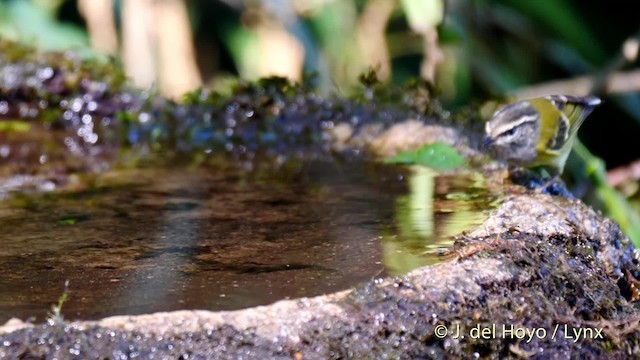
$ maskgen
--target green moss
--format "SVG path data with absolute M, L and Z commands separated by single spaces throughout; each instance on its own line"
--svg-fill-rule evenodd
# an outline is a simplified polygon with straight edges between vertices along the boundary
M 0 75 L 15 80 L 0 87 L 0 93 L 10 106 L 4 117 L 43 124 L 45 132 L 52 130 L 65 141 L 75 143 L 70 147 L 59 141 L 45 150 L 50 153 L 48 166 L 69 169 L 64 162 L 72 158 L 63 156 L 73 149 L 72 155 L 80 164 L 75 169 L 90 169 L 106 159 L 93 159 L 91 154 L 128 154 L 134 157 L 171 157 L 176 156 L 197 158 L 223 155 L 232 162 L 244 167 L 254 168 L 256 161 L 280 165 L 307 159 L 321 159 L 334 160 L 330 130 L 341 124 L 347 124 L 355 137 L 373 123 L 383 129 L 406 119 L 417 119 L 426 123 L 450 124 L 455 118 L 442 109 L 435 97 L 437 91 L 427 82 L 415 80 L 402 87 L 395 87 L 380 83 L 372 72 L 362 76 L 362 85 L 349 99 L 336 95 L 321 96 L 312 85 L 313 78 L 309 77 L 297 84 L 284 78 L 273 77 L 251 82 L 239 81 L 227 91 L 218 92 L 205 88 L 196 89 L 184 95 L 182 104 L 130 87 L 118 63 L 112 59 L 83 58 L 71 52 L 53 53 L 39 53 L 29 47 L 0 40 Z M 354 146 L 340 150 L 349 158 L 355 154 L 361 158 L 367 154 Z M 25 163 L 30 162 L 34 173 L 43 168 L 32 160 L 20 159 Z M 126 149 L 139 149 L 138 155 Z M 57 166 L 54 159 L 62 161 Z
M 5 132 L 5 133 L 18 132 L 28 132 L 32 126 L 28 123 L 23 121 L 0 121 L 0 133 Z

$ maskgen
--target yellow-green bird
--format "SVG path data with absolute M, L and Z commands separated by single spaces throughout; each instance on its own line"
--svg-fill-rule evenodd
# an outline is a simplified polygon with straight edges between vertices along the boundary
M 530 168 L 537 167 L 543 167 L 554 177 L 561 175 L 575 139 L 577 131 L 585 119 L 595 107 L 601 104 L 601 100 L 594 96 L 549 95 L 542 97 L 519 101 L 505 106 L 495 112 L 491 119 L 485 124 L 486 136 L 485 143 L 496 158 L 503 160 L 512 165 Z

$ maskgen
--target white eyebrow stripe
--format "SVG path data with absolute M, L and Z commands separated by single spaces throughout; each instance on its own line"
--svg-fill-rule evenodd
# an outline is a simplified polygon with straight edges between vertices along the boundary
M 545 98 L 552 101 L 559 101 L 565 103 L 569 102 L 568 98 L 566 96 L 562 95 L 548 95 L 550 96 L 546 96 Z
M 486 134 L 490 134 L 492 129 L 491 125 L 491 121 L 487 121 L 485 124 L 485 132 Z
M 526 115 L 528 116 L 523 116 L 518 119 L 518 120 L 510 122 L 499 127 L 498 129 L 498 133 L 502 133 L 505 131 L 512 129 L 521 125 L 528 122 L 534 122 L 538 119 L 538 115 Z

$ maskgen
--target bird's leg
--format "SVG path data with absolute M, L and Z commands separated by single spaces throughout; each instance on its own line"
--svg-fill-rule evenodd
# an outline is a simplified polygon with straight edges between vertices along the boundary
M 550 179 L 548 180 L 542 185 L 535 190 L 538 192 L 546 192 L 544 191 L 553 184 L 559 179 L 560 175 L 561 174 L 554 174 L 556 175 L 552 175 Z
M 574 196 L 568 190 L 564 184 L 559 182 L 560 177 L 561 173 L 558 171 L 549 171 L 545 169 L 550 177 L 539 187 L 535 189 L 535 193 L 545 193 L 551 195 L 557 195 L 571 198 Z

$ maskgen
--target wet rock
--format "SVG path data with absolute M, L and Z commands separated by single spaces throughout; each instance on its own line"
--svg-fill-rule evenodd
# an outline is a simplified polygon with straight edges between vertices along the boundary
M 466 155 L 475 153 L 473 131 L 454 130 L 446 125 L 458 120 L 440 109 L 438 102 L 431 97 L 426 85 L 418 83 L 408 87 L 388 88 L 371 80 L 351 98 L 317 94 L 307 83 L 293 84 L 283 78 L 271 78 L 252 83 L 239 82 L 229 95 L 223 96 L 207 89 L 199 89 L 185 95 L 184 103 L 179 104 L 162 98 L 151 92 L 133 89 L 126 84 L 122 71 L 113 62 L 84 59 L 72 53 L 39 54 L 31 49 L 6 41 L 0 41 L 0 126 L 18 120 L 14 126 L 24 131 L 0 132 L 0 163 L 2 169 L 0 177 L 19 174 L 29 176 L 28 184 L 46 181 L 62 187 L 68 182 L 64 175 L 102 171 L 119 163 L 145 162 L 179 158 L 189 161 L 217 163 L 229 158 L 244 169 L 273 168 L 301 160 L 325 159 L 332 162 L 337 154 L 342 159 L 363 158 L 413 149 L 426 142 L 441 141 L 455 146 Z M 3 184 L 0 180 L 0 186 L 15 188 L 14 183 Z M 478 126 L 467 120 L 470 129 Z

